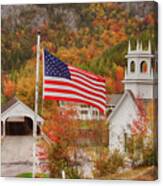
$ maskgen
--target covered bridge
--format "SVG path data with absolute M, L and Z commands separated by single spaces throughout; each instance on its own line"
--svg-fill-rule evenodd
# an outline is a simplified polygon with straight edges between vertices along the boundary
M 15 97 L 10 100 L 4 105 L 2 106 L 1 111 L 1 134 L 3 137 L 7 135 L 32 135 L 34 121 L 37 120 L 38 125 L 44 124 L 43 123 L 43 118 L 38 115 L 35 114 L 33 110 L 26 105 L 21 101 Z M 38 134 L 39 132 L 39 126 L 38 128 Z
M 26 105 L 21 101 L 15 97 L 14 97 L 1 108 L 1 135 L 2 139 L 1 148 L 1 172 L 2 176 L 15 176 L 21 173 L 26 172 L 31 172 L 32 170 L 32 166 L 33 158 L 32 154 L 34 138 L 33 137 L 33 127 L 35 119 L 37 120 L 38 127 L 37 128 L 37 133 L 40 134 L 40 130 L 39 125 L 43 124 L 44 121 L 43 118 L 38 115 L 35 114 L 33 110 Z

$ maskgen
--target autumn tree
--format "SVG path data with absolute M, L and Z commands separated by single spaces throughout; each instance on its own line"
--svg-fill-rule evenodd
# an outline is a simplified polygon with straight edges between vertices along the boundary
M 149 120 L 148 121 L 147 115 L 144 104 L 143 100 L 140 98 L 136 98 L 137 113 L 137 117 L 134 121 L 133 119 L 132 127 L 131 129 L 133 134 L 135 135 L 139 135 L 144 136 L 147 132 Z
M 49 107 L 49 103 L 45 104 L 44 112 L 43 114 L 46 122 L 45 123 L 42 128 L 43 133 L 45 134 L 50 141 L 50 145 L 48 149 L 48 157 L 49 163 L 50 177 L 61 177 L 61 171 L 63 170 L 65 171 L 68 178 L 77 177 L 78 177 L 78 173 L 77 172 L 71 164 L 75 163 L 75 158 L 73 161 L 72 158 L 75 154 L 74 154 L 76 151 L 77 145 L 76 141 L 78 137 L 78 131 L 80 123 L 76 120 L 73 119 L 76 113 L 71 106 L 66 110 L 63 110 L 58 107 L 56 102 L 52 103 L 51 102 Z
M 11 98 L 15 93 L 15 83 L 11 80 L 9 78 L 7 74 L 3 79 L 3 93 L 7 98 Z
M 152 165 L 156 164 L 157 160 L 157 144 L 155 140 L 156 134 L 156 124 L 157 126 L 156 120 L 153 119 L 153 118 L 156 113 L 155 109 L 155 104 L 154 100 L 151 100 L 145 107 L 143 100 L 139 98 L 136 99 L 137 111 L 137 119 L 134 120 L 131 126 L 131 130 L 133 138 L 134 151 L 137 155 L 138 151 L 140 156 L 142 153 L 143 158 L 143 162 L 142 163 L 146 165 Z

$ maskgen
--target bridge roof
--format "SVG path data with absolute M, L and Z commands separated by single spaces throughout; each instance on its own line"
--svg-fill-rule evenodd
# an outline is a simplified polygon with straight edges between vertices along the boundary
M 6 104 L 2 106 L 1 111 L 1 120 L 4 121 L 8 118 L 11 117 L 27 117 L 31 118 L 34 121 L 36 118 L 38 122 L 43 123 L 44 119 L 33 111 L 31 108 L 26 105 L 21 101 L 18 98 L 14 97 L 13 98 L 9 100 Z

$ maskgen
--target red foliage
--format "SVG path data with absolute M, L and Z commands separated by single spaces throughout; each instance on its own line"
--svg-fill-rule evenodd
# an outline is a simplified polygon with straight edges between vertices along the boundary
M 35 55 L 36 51 L 36 45 L 33 45 L 32 47 L 32 51 Z
M 77 121 L 75 121 L 72 117 L 75 113 L 75 111 L 70 108 L 66 110 L 60 110 L 58 109 L 53 111 L 54 113 L 51 112 L 45 115 L 46 117 L 46 122 L 43 127 L 42 129 L 43 131 L 54 143 L 62 145 L 63 144 L 68 143 L 76 139 L 76 131 L 74 130 L 78 125 Z
M 138 109 L 137 114 L 137 119 L 135 120 L 133 120 L 133 122 L 131 126 L 131 130 L 133 135 L 135 135 L 139 134 L 140 135 L 144 135 L 147 131 L 148 124 L 148 120 L 147 115 L 145 111 L 143 100 L 139 98 L 136 99 L 137 111 Z
M 59 131 L 57 130 L 50 130 L 50 132 L 49 130 L 47 134 L 48 136 L 53 142 L 58 143 L 59 143 L 60 139 L 60 137 L 56 135 L 59 135 Z M 52 126 L 52 128 L 53 128 L 53 127 Z

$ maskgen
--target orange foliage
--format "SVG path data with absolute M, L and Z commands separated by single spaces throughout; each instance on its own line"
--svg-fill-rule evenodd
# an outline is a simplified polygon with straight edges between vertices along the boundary
M 120 80 L 119 81 L 123 79 L 124 77 L 124 71 L 123 67 L 119 66 L 117 66 L 115 76 L 116 76 L 116 80 Z
M 103 41 L 107 44 L 109 44 L 110 40 L 109 31 L 107 31 L 105 30 L 102 35 L 101 38 L 102 36 Z
M 115 79 L 114 79 L 111 77 L 107 77 L 106 80 L 106 87 L 108 87 L 109 93 L 119 93 L 123 92 L 123 86 L 124 88 L 122 81 L 124 78 L 124 68 L 120 66 L 116 66 L 115 71 Z
M 150 14 L 148 15 L 144 18 L 145 25 L 146 24 L 154 25 L 155 24 L 155 20 L 156 20 L 153 14 Z
M 59 109 L 55 103 L 53 103 L 53 104 L 50 109 L 51 110 L 44 109 L 46 110 L 44 113 L 44 118 L 46 119 L 46 123 L 43 125 L 42 129 L 44 133 L 48 136 L 51 141 L 57 144 L 64 145 L 72 143 L 77 139 L 77 130 L 75 130 L 79 127 L 78 123 L 79 125 L 78 121 L 73 119 L 72 117 L 75 113 L 75 111 L 69 105 L 69 108 L 65 110 Z
M 32 51 L 35 55 L 36 51 L 36 45 L 33 45 L 32 47 Z
M 22 101 L 26 104 L 30 106 L 31 107 L 33 107 L 34 102 L 35 84 L 35 70 L 36 58 L 29 60 L 24 67 L 23 71 L 20 71 L 19 75 L 18 75 L 19 77 L 17 81 L 16 88 L 16 96 Z M 41 62 L 40 65 L 40 72 L 42 72 L 41 69 Z M 40 82 L 38 83 L 41 83 L 41 78 L 40 76 Z
M 121 25 L 116 22 L 117 23 L 114 23 L 111 27 L 111 28 L 113 31 L 114 32 L 119 32 L 121 28 Z
M 3 85 L 3 89 L 4 95 L 8 97 L 12 97 L 14 95 L 15 91 L 15 86 L 14 82 L 7 78 L 7 79 L 4 80 Z
M 123 90 L 123 83 L 120 81 L 115 81 L 115 92 L 117 93 L 121 93 Z

